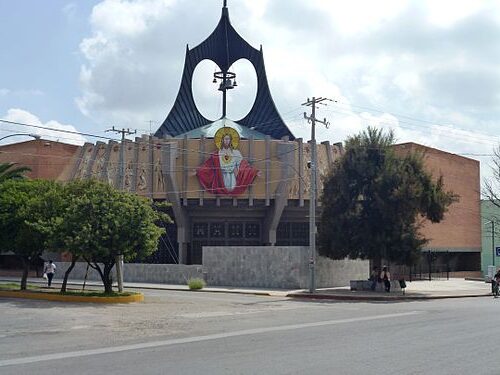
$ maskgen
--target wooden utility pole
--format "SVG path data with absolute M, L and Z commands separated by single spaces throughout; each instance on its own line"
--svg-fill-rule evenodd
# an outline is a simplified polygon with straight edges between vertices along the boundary
M 316 105 L 324 101 L 330 99 L 320 97 L 320 98 L 313 97 L 312 100 L 308 99 L 302 105 L 311 107 L 311 116 L 308 116 L 304 111 L 304 117 L 311 125 L 311 154 L 310 171 L 311 169 L 310 186 L 309 219 L 309 241 L 310 253 L 309 266 L 310 274 L 309 293 L 315 293 L 316 289 L 315 271 L 316 261 L 316 202 L 317 198 L 316 194 L 317 190 L 317 156 L 315 132 L 316 121 L 324 125 L 328 128 L 329 124 L 326 120 L 327 119 L 321 120 L 316 119 Z
M 136 129 L 133 132 L 128 129 L 123 128 L 122 130 L 117 129 L 116 130 L 114 126 L 110 129 L 106 130 L 106 132 L 113 132 L 121 134 L 120 161 L 119 159 L 120 173 L 120 179 L 119 186 L 121 190 L 124 190 L 125 174 L 125 136 L 128 135 L 136 134 Z M 123 291 L 123 255 L 121 254 L 117 256 L 115 261 L 116 267 L 118 290 L 121 294 Z

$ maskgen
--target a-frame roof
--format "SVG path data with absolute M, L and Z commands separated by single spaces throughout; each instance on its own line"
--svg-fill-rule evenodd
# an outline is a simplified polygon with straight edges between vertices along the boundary
M 228 9 L 225 1 L 221 18 L 217 26 L 210 36 L 200 44 L 192 49 L 186 48 L 186 55 L 181 84 L 177 97 L 170 112 L 160 128 L 156 131 L 155 136 L 159 137 L 172 136 L 177 136 L 206 125 L 212 122 L 204 117 L 197 108 L 194 101 L 192 90 L 192 79 L 195 68 L 202 60 L 207 59 L 214 61 L 223 72 L 227 72 L 232 64 L 240 59 L 246 59 L 250 61 L 255 69 L 257 77 L 257 92 L 255 101 L 249 113 L 243 118 L 234 122 L 277 139 L 287 136 L 291 139 L 295 138 L 281 118 L 272 99 L 266 75 L 262 48 L 258 50 L 254 48 L 239 35 L 230 23 Z

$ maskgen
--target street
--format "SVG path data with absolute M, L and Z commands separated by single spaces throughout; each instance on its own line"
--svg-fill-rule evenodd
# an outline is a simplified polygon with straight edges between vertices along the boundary
M 229 294 L 145 290 L 146 302 L 126 305 L 65 304 L 42 301 L 0 299 L 2 315 L 0 323 L 0 374 L 100 374 L 359 374 L 382 371 L 386 374 L 499 374 L 500 370 L 495 367 L 500 301 L 487 297 L 413 302 L 326 302 L 302 301 L 276 297 Z

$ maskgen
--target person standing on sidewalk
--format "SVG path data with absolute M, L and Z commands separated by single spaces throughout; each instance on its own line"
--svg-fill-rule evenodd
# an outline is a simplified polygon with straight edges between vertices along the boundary
M 494 276 L 492 280 L 492 294 L 493 294 L 495 298 L 499 295 L 500 275 L 500 269 L 499 269 Z
M 44 273 L 47 275 L 48 287 L 51 287 L 52 280 L 55 273 L 57 267 L 56 266 L 53 262 L 52 260 L 49 260 L 47 264 L 46 262 L 44 269 Z
M 390 292 L 391 287 L 390 278 L 390 272 L 389 272 L 387 267 L 385 266 L 384 266 L 381 273 L 381 279 L 383 280 L 385 289 L 386 292 Z
M 376 287 L 376 286 L 379 281 L 380 274 L 378 270 L 378 267 L 375 266 L 373 269 L 369 279 L 371 282 L 371 283 L 370 287 L 372 291 L 375 291 Z

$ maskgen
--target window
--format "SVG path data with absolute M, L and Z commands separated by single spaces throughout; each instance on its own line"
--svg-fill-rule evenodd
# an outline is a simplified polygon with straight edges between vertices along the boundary
M 243 236 L 243 223 L 231 223 L 229 224 L 228 225 L 228 234 L 229 238 L 242 238 Z
M 213 238 L 224 238 L 225 236 L 225 227 L 224 223 L 211 223 L 210 226 L 210 237 Z
M 245 237 L 251 239 L 260 237 L 260 225 L 257 223 L 248 223 L 246 224 L 245 233 Z

